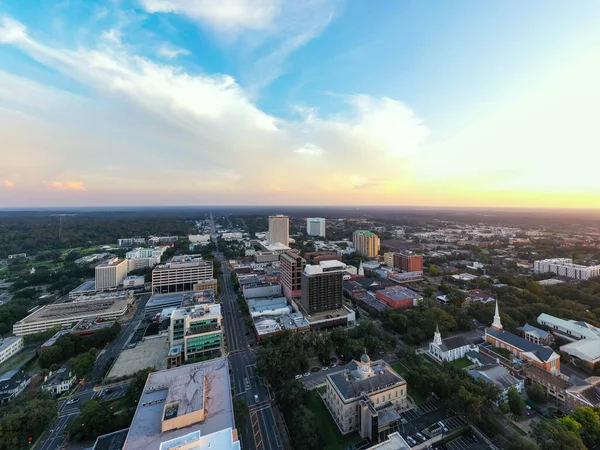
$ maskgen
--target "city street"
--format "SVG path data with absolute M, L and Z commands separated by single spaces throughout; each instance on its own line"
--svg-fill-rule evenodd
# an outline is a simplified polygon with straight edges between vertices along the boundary
M 244 429 L 239 429 L 244 448 L 260 450 L 282 449 L 281 439 L 271 406 L 272 397 L 268 389 L 264 384 L 262 379 L 256 374 L 256 358 L 253 352 L 249 349 L 246 326 L 242 317 L 226 260 L 219 252 L 215 250 L 215 256 L 221 264 L 223 272 L 221 288 L 221 302 L 223 310 L 223 317 L 229 355 L 228 356 L 232 373 L 232 388 L 234 392 L 234 399 L 242 398 L 250 408 L 250 414 Z M 216 244 L 218 238 L 213 221 L 212 226 L 212 237 Z M 258 395 L 258 401 L 254 398 Z
M 97 398 L 103 389 L 96 386 L 96 382 L 100 381 L 107 364 L 111 358 L 117 358 L 120 353 L 144 316 L 144 309 L 149 296 L 144 294 L 136 303 L 137 307 L 136 313 L 130 321 L 125 323 L 118 337 L 103 350 L 97 360 L 86 384 L 78 387 L 76 391 L 70 398 L 78 398 L 78 402 L 68 405 L 66 400 L 59 402 L 58 416 L 33 447 L 37 450 L 58 450 L 66 447 L 65 427 L 76 418 L 85 402 L 93 398 Z M 121 387 L 117 388 L 102 400 L 111 400 L 122 396 L 126 390 L 125 384 Z

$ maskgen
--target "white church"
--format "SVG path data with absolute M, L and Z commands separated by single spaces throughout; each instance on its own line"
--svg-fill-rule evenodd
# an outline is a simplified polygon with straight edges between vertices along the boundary
M 439 330 L 439 326 L 436 325 L 436 329 L 433 340 L 429 345 L 428 353 L 440 362 L 447 361 L 453 361 L 465 357 L 466 353 L 470 351 L 478 352 L 478 346 L 470 343 L 464 336 L 460 335 L 442 339 L 441 334 Z

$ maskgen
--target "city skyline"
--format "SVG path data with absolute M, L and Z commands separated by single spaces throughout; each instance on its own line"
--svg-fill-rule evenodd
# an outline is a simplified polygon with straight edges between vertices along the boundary
M 375 11 L 365 3 L 341 1 L 233 0 L 216 5 L 210 1 L 148 0 L 47 2 L 32 8 L 19 1 L 7 0 L 0 5 L 0 130 L 3 140 L 0 174 L 0 207 L 207 205 L 384 205 L 470 207 L 600 208 L 600 184 L 594 171 L 600 162 L 599 139 L 595 125 L 600 97 L 600 29 L 596 27 L 600 3 L 582 0 L 576 8 L 561 2 L 456 2 L 448 4 L 383 1 Z

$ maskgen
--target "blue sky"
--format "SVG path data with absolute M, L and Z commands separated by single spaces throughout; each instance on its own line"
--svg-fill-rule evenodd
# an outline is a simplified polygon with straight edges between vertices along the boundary
M 578 1 L 576 7 L 563 1 L 386 1 L 374 2 L 331 0 L 230 0 L 225 2 L 172 0 L 71 0 L 39 2 L 5 0 L 0 5 L 0 130 L 3 135 L 0 206 L 203 204 L 384 204 L 542 206 L 600 206 L 600 185 L 593 169 L 600 163 L 599 138 L 595 125 L 600 97 L 600 2 Z

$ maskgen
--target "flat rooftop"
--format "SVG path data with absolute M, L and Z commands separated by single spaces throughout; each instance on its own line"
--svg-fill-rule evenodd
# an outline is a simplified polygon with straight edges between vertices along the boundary
M 88 292 L 97 290 L 96 289 L 96 284 L 94 280 L 90 280 L 92 281 L 86 281 L 81 284 L 71 291 L 71 293 Z
M 98 264 L 96 267 L 103 267 L 114 266 L 119 264 L 125 261 L 125 259 L 119 258 L 116 258 L 105 261 L 104 261 Z
M 112 367 L 106 378 L 111 379 L 134 375 L 138 371 L 148 367 L 152 367 L 156 370 L 162 370 L 166 368 L 166 358 L 169 351 L 168 335 L 164 334 L 156 336 L 146 337 L 133 348 L 123 350 L 119 355 Z
M 211 303 L 215 302 L 214 290 L 210 289 L 197 291 L 189 291 L 173 293 L 157 294 L 153 294 L 146 304 L 145 309 L 147 311 L 159 311 L 170 306 L 189 306 L 194 304 Z
M 5 349 L 16 342 L 18 340 L 23 338 L 21 337 L 8 337 L 3 339 L 0 342 L 0 352 L 4 351 Z
M 381 290 L 377 292 L 389 298 L 393 301 L 399 301 L 417 298 L 423 297 L 421 295 L 414 291 L 405 287 L 398 286 L 396 287 L 389 288 Z
M 276 316 L 260 316 L 253 319 L 255 328 L 258 335 L 266 335 L 282 331 L 294 331 L 300 329 L 305 328 L 310 326 L 309 322 L 299 313 L 292 313 Z
M 114 320 L 105 320 L 97 319 L 87 318 L 80 321 L 72 328 L 70 332 L 75 333 L 89 333 L 97 331 L 101 329 L 113 326 L 115 322 Z
M 212 360 L 152 373 L 148 377 L 143 393 L 139 401 L 123 450 L 159 450 L 162 442 L 178 438 L 198 430 L 203 436 L 225 429 L 235 427 L 234 422 L 228 361 L 225 357 Z M 204 409 L 205 413 L 204 421 L 180 428 L 161 432 L 166 405 L 177 401 L 176 418 Z
M 117 314 L 126 310 L 132 299 L 121 297 L 117 298 L 91 299 L 67 303 L 45 305 L 17 323 L 23 323 L 25 324 L 53 320 L 65 319 L 71 317 L 77 318 L 79 316 L 90 316 L 94 315 L 100 317 L 104 315 Z

